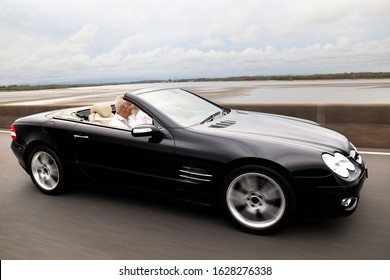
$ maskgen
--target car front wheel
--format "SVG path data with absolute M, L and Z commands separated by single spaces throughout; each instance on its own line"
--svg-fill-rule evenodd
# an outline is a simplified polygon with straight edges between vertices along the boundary
M 29 172 L 33 182 L 41 191 L 47 194 L 58 194 L 64 191 L 64 171 L 60 160 L 56 154 L 50 149 L 45 147 L 37 147 L 31 152 L 29 159 Z
M 277 173 L 269 169 L 259 166 L 248 166 L 237 169 L 230 174 L 224 185 L 223 200 L 226 212 L 235 223 L 244 229 L 251 232 L 263 234 L 272 233 L 279 229 L 292 219 L 296 207 L 295 196 L 287 181 Z

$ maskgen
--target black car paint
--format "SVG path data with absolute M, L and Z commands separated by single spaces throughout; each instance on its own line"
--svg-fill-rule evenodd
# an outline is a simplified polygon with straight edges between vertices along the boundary
M 366 169 L 364 162 L 360 165 L 354 162 L 357 172 L 347 180 L 341 179 L 325 166 L 321 158 L 321 153 L 338 151 L 349 156 L 349 141 L 343 136 L 309 121 L 277 115 L 231 110 L 227 115 L 208 123 L 193 127 L 181 127 L 151 105 L 142 101 L 138 96 L 126 94 L 125 98 L 138 106 L 154 118 L 162 136 L 157 139 L 153 137 L 133 137 L 130 131 L 98 125 L 82 120 L 72 120 L 55 117 L 47 119 L 48 112 L 21 118 L 14 123 L 19 138 L 10 145 L 22 167 L 27 170 L 27 157 L 33 147 L 44 145 L 49 147 L 59 155 L 66 170 L 82 176 L 96 184 L 104 183 L 114 186 L 125 186 L 163 193 L 167 193 L 180 199 L 209 204 L 215 203 L 221 184 L 229 172 L 240 166 L 256 164 L 269 167 L 283 175 L 294 188 L 301 211 L 311 216 L 342 216 L 352 214 L 344 211 L 340 206 L 340 200 L 346 196 L 358 196 L 365 179 Z M 185 175 L 195 173 L 195 177 Z

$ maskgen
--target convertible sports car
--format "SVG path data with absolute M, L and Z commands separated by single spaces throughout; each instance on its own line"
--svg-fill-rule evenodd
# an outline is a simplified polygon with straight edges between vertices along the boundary
M 12 149 L 22 167 L 26 170 L 37 187 L 43 192 L 49 194 L 60 194 L 72 183 L 131 188 L 135 190 L 163 194 L 176 199 L 220 207 L 235 224 L 245 230 L 257 233 L 270 233 L 278 230 L 292 219 L 296 214 L 313 217 L 338 217 L 351 215 L 357 207 L 360 191 L 367 176 L 367 169 L 356 148 L 343 135 L 320 126 L 312 121 L 278 115 L 227 109 L 183 89 L 148 89 L 124 94 L 123 99 L 130 102 L 152 118 L 154 123 L 139 125 L 129 130 L 111 126 L 107 123 L 115 114 L 115 104 L 97 104 L 87 107 L 58 110 L 20 118 L 11 125 Z

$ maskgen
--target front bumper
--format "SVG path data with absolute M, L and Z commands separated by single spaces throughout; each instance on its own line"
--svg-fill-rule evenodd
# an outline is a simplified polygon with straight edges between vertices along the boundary
M 360 197 L 360 193 L 365 181 L 368 177 L 368 168 L 363 164 L 361 170 L 361 175 L 352 182 L 346 182 L 340 179 L 337 175 L 333 174 L 326 178 L 310 178 L 300 179 L 298 184 L 299 186 L 299 194 L 298 198 L 300 207 L 299 210 L 304 217 L 342 217 L 351 215 L 356 209 L 358 205 Z

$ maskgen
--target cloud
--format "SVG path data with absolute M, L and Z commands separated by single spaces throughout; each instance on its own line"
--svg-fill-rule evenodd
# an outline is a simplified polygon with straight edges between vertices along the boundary
M 99 0 L 73 1 L 60 1 L 36 0 L 33 4 L 26 0 L 4 0 L 0 6 L 0 73 L 0 84 L 77 82 L 82 81 L 155 79 L 213 77 L 245 75 L 299 74 L 372 71 L 390 71 L 390 33 L 387 27 L 390 22 L 390 16 L 382 10 L 390 8 L 388 1 L 374 0 L 370 2 L 356 0 L 330 1 L 279 0 L 211 1 L 151 1 Z
M 76 55 L 84 54 L 87 50 L 89 46 L 93 43 L 97 29 L 94 26 L 88 25 L 82 27 L 79 31 L 63 41 L 56 44 L 48 45 L 39 47 L 33 52 L 33 56 L 36 56 L 40 59 L 47 60 L 52 59 L 56 59 L 60 58 L 69 57 Z
M 223 41 L 219 39 L 214 39 L 208 38 L 201 41 L 201 47 L 211 49 L 217 47 L 223 46 L 224 44 L 224 42 Z
M 9 14 L 10 10 L 10 9 L 3 4 L 0 3 L 0 19 L 5 17 Z
M 108 54 L 93 58 L 86 54 L 79 54 L 72 52 L 65 52 L 67 56 L 55 59 L 50 57 L 43 60 L 36 54 L 28 55 L 20 50 L 17 55 L 23 54 L 24 59 L 23 65 L 19 65 L 14 69 L 16 79 L 23 77 L 23 81 L 28 83 L 37 80 L 47 81 L 53 79 L 59 82 L 65 82 L 70 79 L 87 80 L 92 80 L 99 76 L 103 80 L 120 78 L 124 81 L 130 81 L 135 78 L 161 78 L 168 79 L 202 77 L 218 77 L 238 75 L 285 74 L 295 73 L 300 74 L 334 72 L 335 68 L 353 72 L 364 71 L 385 71 L 387 66 L 390 62 L 390 39 L 377 41 L 346 46 L 340 43 L 323 45 L 319 44 L 310 45 L 303 48 L 286 48 L 279 51 L 270 45 L 264 48 L 248 48 L 240 52 L 234 51 L 203 51 L 196 49 L 189 49 L 166 47 L 142 52 L 112 55 Z M 373 50 L 375 54 L 369 58 L 375 57 L 374 62 L 384 57 L 389 59 L 383 60 L 379 67 L 375 63 L 371 63 L 363 58 L 367 52 Z M 18 67 L 27 67 L 34 64 L 32 71 L 25 71 L 23 76 Z M 3 83 L 7 80 L 1 78 Z

